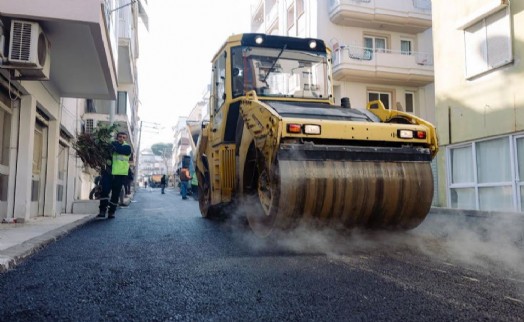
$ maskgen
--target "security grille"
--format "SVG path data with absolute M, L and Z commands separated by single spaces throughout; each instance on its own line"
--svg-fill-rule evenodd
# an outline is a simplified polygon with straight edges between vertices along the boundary
M 87 134 L 93 133 L 94 126 L 94 122 L 93 119 L 87 119 L 85 123 L 85 133 L 89 133 Z

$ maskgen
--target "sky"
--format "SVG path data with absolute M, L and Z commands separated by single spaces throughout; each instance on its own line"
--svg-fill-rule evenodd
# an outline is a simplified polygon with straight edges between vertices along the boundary
M 139 95 L 140 102 L 138 115 L 143 122 L 141 141 L 141 149 L 156 143 L 173 143 L 171 127 L 177 124 L 179 116 L 187 116 L 193 108 L 201 99 L 211 77 L 211 60 L 228 36 L 238 33 L 249 32 L 250 16 L 250 0 L 148 0 L 149 33 L 140 22 L 139 31 L 139 56 L 138 63 Z

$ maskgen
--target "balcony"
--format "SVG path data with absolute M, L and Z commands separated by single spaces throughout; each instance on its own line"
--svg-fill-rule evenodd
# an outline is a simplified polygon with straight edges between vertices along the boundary
M 353 46 L 342 46 L 334 51 L 333 74 L 334 79 L 338 81 L 347 81 L 370 82 L 377 84 L 407 86 L 420 87 L 434 82 L 433 58 L 431 54 L 418 52 L 404 52 L 389 50 L 384 50 L 380 52 L 374 52 L 368 48 Z
M 422 32 L 432 27 L 431 4 L 431 0 L 397 0 L 393 1 L 389 0 L 329 0 L 329 5 L 328 9 L 331 22 L 339 25 L 364 28 L 393 31 L 414 34 Z
M 128 22 L 132 18 L 130 17 L 124 18 L 120 15 L 118 31 L 119 29 L 118 50 L 118 84 L 121 85 L 134 83 L 135 75 L 134 60 L 133 58 L 136 54 L 136 40 L 135 31 Z M 129 12 L 128 16 L 131 16 Z
M 112 20 L 114 16 L 105 2 L 101 4 L 101 0 L 69 0 L 65 6 L 63 0 L 1 0 L 1 7 L 0 18 L 6 27 L 10 29 L 11 19 L 20 19 L 38 22 L 46 35 L 51 45 L 49 83 L 55 88 L 61 97 L 94 98 L 115 100 L 117 91 L 116 78 L 116 69 L 113 57 L 117 55 L 112 51 L 116 44 L 112 44 L 111 31 Z
M 264 7 L 263 0 L 258 0 L 258 2 L 251 4 L 251 30 L 252 30 L 257 32 L 263 28 L 264 22 Z
M 270 9 L 266 12 L 266 26 L 270 27 L 276 24 L 277 23 L 278 13 L 278 6 L 275 2 Z
M 147 29 L 148 29 L 147 0 L 138 1 L 138 6 L 122 6 L 117 10 L 118 22 L 118 77 L 118 85 L 127 85 L 136 83 L 136 74 L 135 61 L 139 56 L 138 36 L 137 29 L 135 22 L 135 17 L 140 17 Z

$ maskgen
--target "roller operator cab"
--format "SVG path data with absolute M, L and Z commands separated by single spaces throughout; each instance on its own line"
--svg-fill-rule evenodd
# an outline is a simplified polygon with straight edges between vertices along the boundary
M 336 105 L 332 94 L 331 53 L 322 40 L 255 34 L 242 34 L 229 37 L 212 60 L 212 80 L 208 121 L 203 122 L 197 144 L 195 159 L 198 179 L 200 211 L 204 217 L 212 216 L 227 204 L 230 212 L 247 217 L 250 226 L 257 235 L 266 237 L 275 229 L 284 230 L 293 228 L 302 223 L 352 228 L 356 227 L 378 229 L 411 229 L 420 224 L 429 212 L 433 194 L 433 179 L 430 163 L 438 149 L 436 133 L 433 125 L 412 115 L 394 110 L 385 109 L 380 101 L 373 101 L 363 108 L 350 108 L 346 98 L 343 105 Z

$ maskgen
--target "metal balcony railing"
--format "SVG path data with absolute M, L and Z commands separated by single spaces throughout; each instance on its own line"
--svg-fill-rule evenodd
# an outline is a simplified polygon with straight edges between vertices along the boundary
M 365 47 L 342 45 L 334 51 L 334 66 L 346 62 L 356 61 L 363 62 L 367 61 L 372 62 L 381 56 L 390 59 L 384 59 L 393 67 L 411 67 L 408 65 L 433 66 L 433 57 L 430 53 L 411 51 L 403 51 L 387 49 L 374 49 Z
M 389 0 L 329 0 L 328 5 L 329 11 L 340 5 L 354 5 L 363 6 L 367 8 L 376 8 L 389 9 L 394 11 L 419 12 L 426 12 L 431 11 L 431 0 L 397 0 L 393 1 Z

